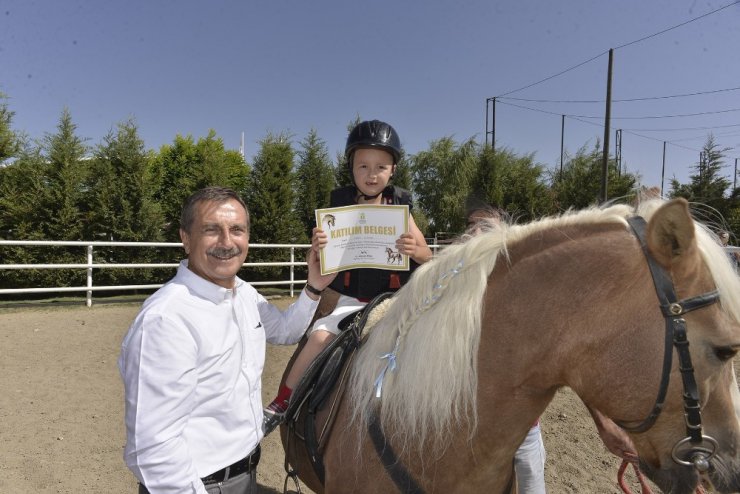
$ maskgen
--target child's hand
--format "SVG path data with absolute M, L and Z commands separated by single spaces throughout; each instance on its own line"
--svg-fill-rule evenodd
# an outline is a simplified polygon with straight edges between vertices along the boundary
M 318 253 L 320 249 L 324 248 L 328 242 L 328 237 L 326 233 L 319 227 L 314 227 L 312 231 L 312 237 L 311 242 L 313 250 Z
M 407 255 L 413 258 L 417 253 L 417 242 L 414 236 L 410 233 L 403 233 L 396 241 L 396 249 L 402 254 Z

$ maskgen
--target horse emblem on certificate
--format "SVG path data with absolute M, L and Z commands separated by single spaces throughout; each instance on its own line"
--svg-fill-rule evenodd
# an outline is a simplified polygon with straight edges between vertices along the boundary
M 320 209 L 315 210 L 316 223 L 324 229 L 329 243 L 320 251 L 321 273 L 326 274 L 356 268 L 374 268 L 405 271 L 409 270 L 409 258 L 396 250 L 395 243 L 400 235 L 409 231 L 409 209 L 407 205 L 355 205 L 332 208 Z

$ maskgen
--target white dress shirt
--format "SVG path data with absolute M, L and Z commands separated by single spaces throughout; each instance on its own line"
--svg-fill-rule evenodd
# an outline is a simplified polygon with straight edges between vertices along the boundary
M 261 377 L 264 365 L 266 340 L 276 344 L 294 344 L 303 335 L 317 306 L 304 292 L 284 313 L 271 304 L 250 285 L 237 277 L 235 289 L 223 288 L 200 277 L 187 268 L 187 260 L 179 265 L 176 276 L 146 300 L 124 339 L 118 364 L 125 388 L 125 419 L 127 435 L 124 457 L 129 468 L 151 493 L 207 493 L 200 479 L 243 458 L 257 446 L 262 438 L 262 422 Z

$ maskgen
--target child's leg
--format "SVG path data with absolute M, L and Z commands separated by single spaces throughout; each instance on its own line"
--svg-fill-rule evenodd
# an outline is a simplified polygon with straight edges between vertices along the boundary
M 322 330 L 313 330 L 309 335 L 305 345 L 304 345 L 293 364 L 284 384 L 280 386 L 277 397 L 264 409 L 263 433 L 267 435 L 282 422 L 284 414 L 288 407 L 288 404 L 294 388 L 300 381 L 303 375 L 309 366 L 321 352 L 337 336 L 328 331 Z
M 318 329 L 311 332 L 304 346 L 294 362 L 288 375 L 285 381 L 285 385 L 292 390 L 299 383 L 301 378 L 311 363 L 337 336 L 328 331 Z
M 353 312 L 362 308 L 366 304 L 350 297 L 341 296 L 334 311 L 329 315 L 316 321 L 314 327 L 308 335 L 307 340 L 301 351 L 297 356 L 286 378 L 285 382 L 280 388 L 276 397 L 264 410 L 263 433 L 267 434 L 275 428 L 282 421 L 294 388 L 300 381 L 305 372 L 314 360 L 329 343 L 335 339 L 338 333 L 338 325 L 340 321 Z

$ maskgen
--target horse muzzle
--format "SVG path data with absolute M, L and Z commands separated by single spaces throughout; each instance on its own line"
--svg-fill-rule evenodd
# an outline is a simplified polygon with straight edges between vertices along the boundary
M 699 484 L 709 491 L 728 494 L 740 492 L 740 461 L 736 459 L 727 461 L 721 454 L 717 453 L 716 441 L 709 441 L 693 447 L 687 446 L 682 439 L 674 448 L 673 454 L 677 457 L 660 468 L 652 466 L 640 459 L 640 470 L 666 494 L 696 494 Z

